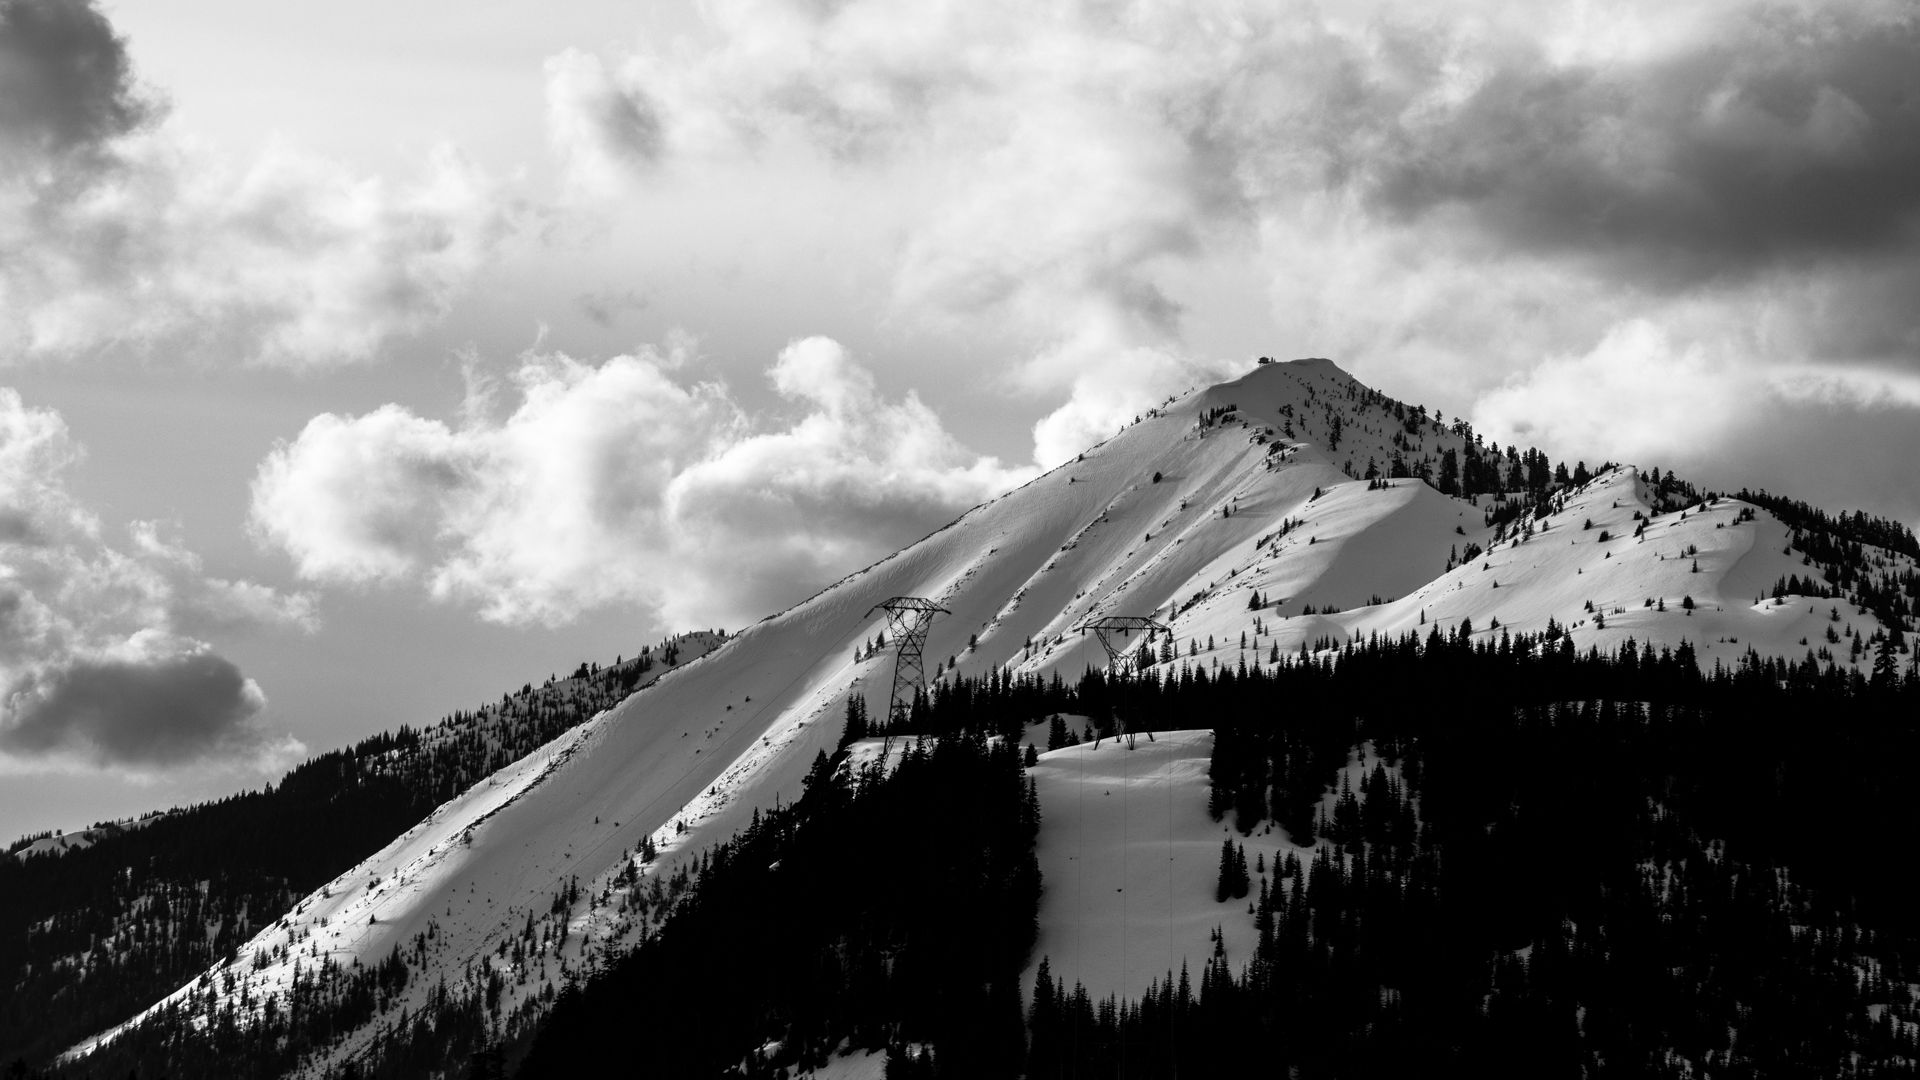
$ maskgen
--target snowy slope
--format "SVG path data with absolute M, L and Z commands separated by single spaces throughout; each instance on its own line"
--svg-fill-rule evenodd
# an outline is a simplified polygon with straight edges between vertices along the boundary
M 1570 632 L 1579 648 L 1613 649 L 1625 641 L 1694 644 L 1703 669 L 1732 664 L 1747 651 L 1794 658 L 1828 647 L 1845 664 L 1846 649 L 1825 639 L 1827 630 L 1866 637 L 1880 629 L 1876 619 L 1846 600 L 1770 596 L 1778 579 L 1811 573 L 1799 553 L 1787 551 L 1788 529 L 1763 511 L 1739 523 L 1745 503 L 1730 499 L 1660 515 L 1630 467 L 1604 473 L 1565 498 L 1564 508 L 1535 523 L 1532 534 L 1496 543 L 1471 509 L 1412 479 L 1375 492 L 1354 481 L 1333 489 L 1302 513 L 1305 522 L 1263 553 L 1240 552 L 1215 578 L 1232 582 L 1174 622 L 1179 640 L 1199 640 L 1201 660 L 1232 664 L 1242 659 L 1238 635 L 1248 634 L 1247 662 L 1267 662 L 1276 643 L 1282 654 L 1329 640 L 1454 628 L 1469 619 L 1477 635 L 1498 635 L 1502 630 L 1540 632 L 1553 620 Z M 1481 556 L 1442 574 L 1446 550 L 1472 541 L 1488 548 Z M 1271 602 L 1259 612 L 1247 609 L 1254 590 Z M 1221 646 L 1210 654 L 1204 646 L 1210 634 Z M 1430 565 L 1433 577 L 1416 581 Z M 1392 582 L 1395 566 L 1406 574 Z
M 97 824 L 86 829 L 50 834 L 39 837 L 10 853 L 14 857 L 21 860 L 46 855 L 62 855 L 87 848 L 104 839 L 143 827 L 162 817 L 162 812 L 116 822 Z
M 1240 837 L 1230 818 L 1217 823 L 1208 816 L 1208 763 L 1213 740 L 1211 731 L 1181 731 L 1138 737 L 1130 747 L 1124 738 L 1085 743 L 1043 754 L 1034 769 L 1044 825 L 1036 850 L 1045 884 L 1034 964 L 1046 956 L 1055 977 L 1084 985 L 1096 1000 L 1113 993 L 1136 998 L 1152 983 L 1191 965 L 1193 978 L 1213 949 L 1212 932 L 1222 930 L 1230 963 L 1237 965 L 1252 955 L 1256 934 L 1244 900 L 1216 902 L 1215 890 L 1222 838 L 1244 842 L 1250 862 L 1261 852 L 1270 866 L 1277 852 L 1292 850 L 1279 830 Z
M 1493 544 L 1480 509 L 1407 479 L 1376 490 L 1351 477 L 1398 454 L 1421 461 L 1463 445 L 1464 435 L 1433 420 L 1402 421 L 1329 361 L 1262 366 L 1239 380 L 1173 399 L 1076 460 L 973 510 L 942 530 L 762 622 L 465 793 L 244 946 L 210 991 L 258 1007 L 324 958 L 372 965 L 400 948 L 416 975 L 389 1011 L 333 1048 L 328 1062 L 358 1054 L 400 1008 L 417 1009 L 439 976 L 457 990 L 494 972 L 504 980 L 507 1014 L 606 952 L 623 949 L 659 911 L 662 884 L 691 855 L 741 828 L 755 809 L 795 799 L 815 751 L 833 749 L 850 689 L 884 715 L 891 657 L 854 658 L 884 624 L 870 609 L 892 595 L 928 596 L 953 612 L 934 623 L 926 657 L 971 675 L 999 665 L 1072 677 L 1104 655 L 1076 629 L 1089 615 L 1152 614 L 1172 624 L 1184 662 L 1238 663 L 1243 630 L 1249 663 L 1325 638 L 1457 622 L 1541 629 L 1551 617 L 1587 642 L 1694 640 L 1706 664 L 1753 646 L 1795 657 L 1831 624 L 1830 608 L 1864 634 L 1873 620 L 1841 603 L 1753 603 L 1798 557 L 1781 554 L 1784 530 L 1766 515 L 1735 525 L 1738 503 L 1660 517 L 1636 540 L 1632 512 L 1650 507 L 1629 471 L 1599 477 L 1524 542 Z M 1204 818 L 1204 780 L 1190 775 L 1198 736 L 1178 736 L 1117 758 L 1106 749 L 1050 756 L 1042 771 L 1048 817 L 1041 843 L 1056 858 L 1071 816 L 1054 811 L 1068 765 L 1183 777 L 1175 802 L 1200 792 L 1202 829 L 1175 815 L 1176 846 L 1208 865 L 1195 887 L 1210 890 L 1220 826 Z M 1155 939 L 1146 907 L 1139 944 L 1121 951 L 1122 984 L 1206 955 L 1206 928 L 1182 916 Z M 1449 552 L 1471 541 L 1492 550 L 1448 573 Z M 1048 911 L 1067 888 L 1049 866 Z M 662 854 L 643 868 L 635 855 L 649 838 Z M 1274 606 L 1249 610 L 1254 588 Z M 1643 598 L 1665 599 L 1666 611 L 1637 606 Z
M 1228 839 L 1246 852 L 1255 896 L 1262 882 L 1275 889 L 1282 886 L 1281 863 L 1289 853 L 1307 865 L 1329 841 L 1298 847 L 1280 826 L 1268 822 L 1242 837 L 1232 811 L 1217 823 L 1208 815 L 1208 768 L 1214 737 L 1211 731 L 1173 731 L 1080 744 L 1041 754 L 1033 769 L 1044 824 L 1036 852 L 1046 886 L 1039 912 L 1039 936 L 1022 985 L 1029 996 L 1042 958 L 1068 989 L 1082 984 L 1095 1002 L 1110 996 L 1137 1001 L 1155 981 L 1177 978 L 1184 965 L 1197 983 L 1205 961 L 1219 949 L 1232 970 L 1238 971 L 1255 953 L 1257 933 L 1249 899 L 1216 899 L 1221 842 Z M 1345 780 L 1357 789 L 1364 774 L 1383 763 L 1368 745 L 1348 759 Z M 1321 803 L 1330 816 L 1341 777 L 1335 775 Z

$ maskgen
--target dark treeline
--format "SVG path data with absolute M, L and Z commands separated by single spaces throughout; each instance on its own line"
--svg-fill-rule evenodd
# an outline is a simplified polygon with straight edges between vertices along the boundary
M 611 969 L 563 993 L 517 1074 L 522 1077 L 598 1075 L 613 1060 L 624 1074 L 665 1077 L 790 1075 L 793 1068 L 824 1064 L 839 1046 L 889 1051 L 888 1076 L 1009 1077 L 1017 1075 L 1025 1052 L 1019 979 L 1034 941 L 1040 880 L 1032 849 L 1039 815 L 1015 745 L 975 735 L 915 743 L 891 775 L 871 766 L 851 778 L 821 755 L 797 804 L 757 817 L 752 828 L 711 852 L 692 892 L 659 931 Z
M 328 959 L 303 972 L 285 991 L 264 1001 L 252 997 L 230 973 L 196 979 L 188 993 L 86 1057 L 69 1064 L 51 1066 L 46 1076 L 75 1080 L 118 1080 L 142 1077 L 228 1077 L 237 1080 L 270 1080 L 288 1075 L 310 1053 L 386 1011 L 410 980 L 409 966 L 398 950 L 370 968 L 356 962 L 344 967 Z M 431 993 L 429 1009 L 447 1003 L 444 983 Z M 29 1075 L 21 1065 L 18 1075 Z
M 1880 548 L 1920 562 L 1920 542 L 1903 524 L 1856 511 L 1835 516 L 1796 500 L 1743 490 L 1736 497 L 1767 509 L 1791 529 L 1789 547 L 1802 553 L 1807 564 L 1817 566 L 1836 589 L 1876 616 L 1899 642 L 1907 631 L 1914 630 L 1916 612 L 1920 612 L 1920 573 L 1910 565 L 1903 567 L 1872 548 Z
M 1766 509 L 1796 531 L 1824 533 L 1852 544 L 1875 546 L 1906 555 L 1920 561 L 1920 540 L 1902 523 L 1857 511 L 1831 516 L 1824 511 L 1796 499 L 1743 489 L 1734 497 Z
M 429 729 L 402 728 L 311 759 L 265 789 L 172 811 L 83 848 L 26 859 L 0 858 L 0 1062 L 42 1063 L 80 1039 L 125 1020 L 213 965 L 309 893 L 370 855 L 452 796 L 622 699 L 658 664 L 678 662 L 677 643 L 610 665 L 582 664 L 572 678 L 526 687 L 478 710 L 457 712 Z
M 1224 708 L 1214 751 L 1215 808 L 1248 831 L 1275 820 L 1297 841 L 1323 841 L 1246 880 L 1244 859 L 1222 851 L 1222 921 L 1251 916 L 1259 933 L 1256 956 L 1215 959 L 1168 978 L 1141 1002 L 1096 1001 L 1060 983 L 1035 991 L 1031 1076 L 1145 1077 L 1187 1075 L 1413 1076 L 1468 1071 L 1481 1076 L 1909 1076 L 1920 1066 L 1920 948 L 1901 850 L 1920 822 L 1905 776 L 1919 744 L 1920 680 L 1913 672 L 1875 682 L 1839 669 L 1758 661 L 1702 678 L 1678 656 L 1628 648 L 1609 658 L 1517 638 L 1508 648 L 1429 639 L 1352 646 L 1336 666 L 1183 681 L 1193 709 Z M 1361 745 L 1378 755 L 1358 785 L 1335 779 Z
M 86 849 L 27 860 L 0 859 L 0 960 L 9 992 L 0 995 L 0 1050 L 7 1058 L 41 1062 L 90 1034 L 121 1022 L 203 971 L 289 909 L 301 897 L 377 849 L 425 813 L 400 782 L 390 777 L 363 777 L 335 786 L 338 798 L 311 800 L 300 792 L 253 792 L 173 813 L 129 833 Z
M 496 1078 L 499 1074 L 505 1045 L 531 1037 L 541 1013 L 554 1003 L 551 987 L 510 1011 L 502 1006 L 496 983 L 472 979 L 471 967 L 451 985 L 444 976 L 428 985 L 415 1010 L 396 1009 L 397 1001 L 434 945 L 424 934 L 371 968 L 354 961 L 344 967 L 328 959 L 299 973 L 289 985 L 260 999 L 226 973 L 201 978 L 181 997 L 82 1059 L 35 1073 L 16 1063 L 7 1080 L 138 1080 L 142 1077 L 224 1077 L 233 1080 L 274 1080 L 297 1073 L 347 1035 L 372 1024 L 381 1025 L 369 1043 L 321 1074 L 334 1080 L 417 1080 L 428 1077 Z
M 1920 823 L 1904 775 L 1919 746 L 1920 669 L 1866 675 L 1838 666 L 1757 658 L 1702 674 L 1689 647 L 1578 651 L 1567 636 L 1435 632 L 1357 642 L 1271 670 L 1183 666 L 1137 675 L 1090 672 L 1076 683 L 992 674 L 939 684 L 895 734 L 916 746 L 888 780 L 872 768 L 851 778 L 820 757 L 802 797 L 703 857 L 664 927 L 613 967 L 562 992 L 529 1049 L 521 1076 L 568 1075 L 612 1059 L 645 1076 L 768 1075 L 825 1061 L 838 1046 L 888 1048 L 890 1076 L 967 1076 L 1422 1075 L 1467 1069 L 1484 1076 L 1910 1075 L 1920 1063 L 1920 1012 L 1908 987 L 1920 979 L 1920 952 L 1900 854 Z M 1031 856 L 1037 810 L 1008 735 L 1063 712 L 1090 734 L 1214 726 L 1213 809 L 1244 832 L 1282 826 L 1302 848 L 1251 868 L 1230 835 L 1222 850 L 1220 922 L 1250 919 L 1259 943 L 1253 956 L 1215 955 L 1135 1001 L 1099 1000 L 1049 978 L 1033 994 L 1023 1047 L 1017 978 L 1032 941 L 1039 878 Z M 527 1039 L 531 1017 L 490 1017 L 471 991 L 419 1012 L 357 1075 L 501 1075 L 501 1044 Z M 227 1073 L 264 1076 L 303 1035 L 289 1026 L 285 1040 L 228 1039 Z M 332 985 L 329 1009 L 379 994 L 378 972 L 350 972 Z M 633 1024 L 673 1035 L 633 1041 Z
M 1879 673 L 1748 656 L 1736 667 L 1700 673 L 1691 647 L 1577 651 L 1567 635 L 1473 635 L 1470 630 L 1358 642 L 1269 671 L 1187 665 L 1143 677 L 1090 672 L 1076 684 L 992 674 L 938 684 L 897 735 L 1015 734 L 1052 713 L 1084 716 L 1085 735 L 1215 725 L 1214 808 L 1248 832 L 1272 821 L 1313 847 L 1250 874 L 1244 853 L 1222 850 L 1222 919 L 1252 918 L 1261 942 L 1254 957 L 1224 957 L 1175 974 L 1140 1002 L 1090 1001 L 1083 990 L 1046 982 L 1031 1005 L 1030 1076 L 1250 1075 L 1292 1068 L 1307 1076 L 1422 1075 L 1469 1067 L 1484 1075 L 1908 1075 L 1920 1061 L 1920 1012 L 1906 987 L 1920 978 L 1920 955 L 1899 851 L 1920 821 L 1906 793 L 1905 767 L 1919 748 L 1920 670 Z M 636 1016 L 686 981 L 684 962 L 635 968 Z M 788 1029 L 765 1018 L 738 1031 L 728 1052 Z M 1357 785 L 1338 779 L 1361 745 L 1376 755 Z M 736 910 L 713 932 L 724 937 L 758 918 Z M 714 882 L 702 898 L 729 896 L 736 888 Z
M 990 675 L 940 686 L 912 712 L 912 730 L 1014 732 L 1052 711 L 1085 716 L 1090 735 L 1215 724 L 1213 808 L 1248 832 L 1273 821 L 1299 843 L 1325 842 L 1247 879 L 1245 857 L 1222 851 L 1222 919 L 1254 918 L 1262 942 L 1255 957 L 1217 957 L 1196 971 L 1174 973 L 1141 1002 L 1095 1001 L 1065 984 L 1038 990 L 1032 1009 L 1032 1076 L 1244 1075 L 1293 1068 L 1308 1076 L 1418 1075 L 1469 1067 L 1485 1075 L 1909 1075 L 1920 1066 L 1920 1009 L 1907 986 L 1920 980 L 1920 949 L 1901 850 L 1920 825 L 1906 774 L 1920 746 L 1920 667 L 1882 667 L 1873 676 L 1808 658 L 1795 662 L 1748 656 L 1738 666 L 1701 674 L 1690 646 L 1578 652 L 1568 636 L 1442 633 L 1373 640 L 1268 671 L 1195 666 L 1139 677 L 1091 672 L 1076 685 Z M 1338 779 L 1360 745 L 1380 755 L 1357 786 Z
M 1362 713 L 1406 705 L 1416 687 L 1420 699 L 1473 701 L 1496 705 L 1599 699 L 1677 702 L 1764 703 L 1783 693 L 1821 692 L 1856 696 L 1913 686 L 1920 672 L 1897 664 L 1873 676 L 1817 660 L 1811 651 L 1800 661 L 1763 657 L 1749 650 L 1737 666 L 1701 673 L 1692 644 L 1658 648 L 1629 641 L 1613 654 L 1577 650 L 1571 637 L 1556 627 L 1542 634 L 1475 631 L 1469 619 L 1455 626 L 1394 639 L 1357 640 L 1311 653 L 1304 648 L 1281 667 L 1216 667 L 1180 660 L 1172 654 L 1141 676 L 1090 670 L 1078 683 L 991 671 L 981 678 L 948 676 L 917 701 L 899 733 L 937 735 L 969 730 L 1015 736 L 1028 724 L 1057 712 L 1087 716 L 1093 733 L 1221 727 L 1231 731 L 1240 717 L 1274 718 L 1279 708 L 1290 726 L 1306 716 Z M 1135 660 L 1144 669 L 1161 658 L 1143 648 Z M 872 732 L 885 734 L 886 724 L 875 719 Z

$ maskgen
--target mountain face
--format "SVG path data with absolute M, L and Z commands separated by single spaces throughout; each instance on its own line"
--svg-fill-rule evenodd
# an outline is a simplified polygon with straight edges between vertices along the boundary
M 365 858 L 441 803 L 724 640 L 720 634 L 698 633 L 669 639 L 610 665 L 583 664 L 569 678 L 551 678 L 419 729 L 406 727 L 309 760 L 268 789 L 64 835 L 26 838 L 0 859 L 0 1061 L 37 1060 L 131 1015 L 190 980 L 292 908 L 307 893 Z
M 1611 465 L 1557 472 L 1542 454 L 1486 446 L 1465 426 L 1382 397 L 1323 359 L 1262 365 L 1240 379 L 1171 399 L 1084 454 L 786 611 L 762 621 L 453 796 L 382 849 L 321 886 L 146 1012 L 202 1026 L 249 1023 L 299 997 L 365 1001 L 330 1041 L 312 1046 L 299 1067 L 312 1076 L 351 1069 L 379 1042 L 450 995 L 484 994 L 498 1032 L 526 1032 L 568 983 L 611 963 L 655 931 L 712 846 L 801 798 L 817 757 L 837 751 L 850 696 L 885 716 L 893 665 L 874 606 L 894 596 L 926 597 L 944 609 L 926 640 L 927 671 L 942 683 L 985 676 L 1073 677 L 1108 660 L 1083 623 L 1104 616 L 1151 616 L 1172 629 L 1126 663 L 1143 672 L 1276 670 L 1359 639 L 1440 633 L 1472 642 L 1525 633 L 1605 653 L 1631 643 L 1677 650 L 1706 672 L 1738 666 L 1747 656 L 1817 657 L 1866 672 L 1903 647 L 1899 619 L 1920 592 L 1909 536 L 1884 547 L 1841 539 L 1840 563 L 1863 568 L 1844 589 L 1807 551 L 1832 532 L 1751 501 L 1701 495 L 1677 480 Z M 1176 877 L 1201 873 L 1209 893 L 1220 828 L 1203 803 L 1210 737 L 1184 733 L 1129 759 L 1095 758 L 1092 746 L 1054 752 L 1041 763 L 1041 953 L 1095 994 L 1127 993 L 1229 944 L 1169 891 Z M 1182 850 L 1161 873 L 1102 882 L 1089 901 L 1082 832 L 1130 831 Z M 1131 804 L 1105 819 L 1063 809 L 1089 800 L 1088 766 L 1108 794 L 1143 784 L 1166 804 Z M 1068 947 L 1092 914 L 1117 935 L 1139 925 L 1143 947 Z M 1285 832 L 1267 832 L 1253 854 L 1279 861 Z M 74 1046 L 74 1062 L 124 1030 L 124 1024 Z M 1221 718 L 1197 715 L 1180 727 L 1212 728 Z M 1360 754 L 1350 766 L 1364 779 L 1374 763 Z

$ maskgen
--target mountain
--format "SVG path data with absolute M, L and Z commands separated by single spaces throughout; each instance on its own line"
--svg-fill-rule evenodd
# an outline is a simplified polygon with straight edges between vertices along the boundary
M 1276 673 L 1359 642 L 1429 634 L 1487 646 L 1522 634 L 1594 655 L 1640 646 L 1677 651 L 1708 674 L 1768 657 L 1813 657 L 1865 675 L 1901 655 L 1919 585 L 1911 533 L 1871 518 L 1822 519 L 1767 496 L 1746 501 L 1696 491 L 1674 477 L 1611 464 L 1557 468 L 1538 451 L 1487 446 L 1468 427 L 1370 391 L 1325 359 L 1261 365 L 1238 380 L 1172 398 L 1069 462 L 728 640 L 449 798 L 381 849 L 322 884 L 202 973 L 137 1016 L 212 1030 L 260 1022 L 295 1003 L 327 1002 L 330 1032 L 299 1055 L 302 1075 L 355 1071 L 448 1001 L 483 996 L 495 1036 L 524 1040 L 561 995 L 659 931 L 720 844 L 801 799 L 818 760 L 838 752 L 850 696 L 884 717 L 893 667 L 875 606 L 895 596 L 926 597 L 942 607 L 925 645 L 936 693 L 977 680 L 1074 678 L 1107 658 L 1083 623 L 1098 616 L 1153 616 L 1172 629 L 1129 663 L 1130 678 L 1192 671 Z M 1198 714 L 1171 726 L 1199 730 L 1108 753 L 1115 745 L 1057 748 L 1036 762 L 1043 892 L 1036 956 L 1092 994 L 1129 996 L 1227 949 L 1246 956 L 1250 930 L 1209 933 L 1222 824 L 1208 812 L 1207 779 L 1224 715 Z M 1120 856 L 1095 856 L 1086 836 L 1114 850 L 1172 848 L 1154 871 L 1105 876 Z M 1249 854 L 1263 862 L 1285 857 L 1288 831 L 1267 829 Z M 77 1064 L 128 1029 L 124 1023 L 77 1044 L 69 1057 Z M 1092 774 L 1113 812 L 1085 811 Z M 1350 764 L 1364 779 L 1377 762 L 1358 750 Z
M 704 632 L 671 638 L 607 666 L 584 662 L 570 677 L 546 679 L 418 729 L 406 727 L 309 760 L 263 790 L 72 833 L 25 838 L 0 862 L 0 1061 L 43 1058 L 135 1012 L 182 985 L 289 910 L 300 898 L 369 855 L 448 799 L 724 639 Z

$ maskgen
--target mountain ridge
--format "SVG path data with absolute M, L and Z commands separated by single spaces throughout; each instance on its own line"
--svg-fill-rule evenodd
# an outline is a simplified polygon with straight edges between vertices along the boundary
M 944 674 L 1068 675 L 1105 658 L 1078 627 L 1095 614 L 1160 615 L 1175 632 L 1150 666 L 1278 664 L 1361 637 L 1471 622 L 1476 633 L 1562 631 L 1584 648 L 1715 636 L 1695 646 L 1701 664 L 1726 663 L 1761 645 L 1783 656 L 1842 624 L 1860 665 L 1859 642 L 1887 637 L 1873 614 L 1837 597 L 1743 597 L 1804 566 L 1789 553 L 1791 532 L 1762 509 L 1719 498 L 1663 512 L 1664 484 L 1614 466 L 1578 485 L 1555 483 L 1543 454 L 1487 451 L 1458 420 L 1452 426 L 1360 385 L 1329 360 L 1262 365 L 1238 379 L 1170 399 L 1077 457 L 731 638 L 724 645 L 468 789 L 241 946 L 231 960 L 165 999 L 181 1010 L 244 1002 L 243 1019 L 325 966 L 371 969 L 395 957 L 418 971 L 387 999 L 385 1012 L 419 1010 L 439 975 L 469 988 L 500 980 L 501 1013 L 533 1020 L 558 985 L 631 944 L 656 924 L 674 880 L 759 810 L 795 801 L 813 757 L 836 747 L 840 709 L 851 692 L 883 704 L 890 667 L 872 650 L 871 605 L 894 594 L 925 595 L 954 611 L 934 624 L 926 656 Z M 316 1073 L 365 1053 L 387 1021 L 372 1017 L 307 1063 Z M 1505 497 L 1470 490 L 1490 472 L 1524 480 Z M 529 937 L 540 941 L 537 958 L 518 955 Z

